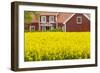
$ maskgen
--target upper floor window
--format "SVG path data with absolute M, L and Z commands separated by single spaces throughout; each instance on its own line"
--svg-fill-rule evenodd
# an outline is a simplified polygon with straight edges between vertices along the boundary
M 46 23 L 46 16 L 41 16 L 41 21 L 42 23 Z
M 77 16 L 76 20 L 77 24 L 82 24 L 82 16 Z
M 55 22 L 54 19 L 55 21 L 54 16 L 49 16 L 49 22 L 54 23 Z

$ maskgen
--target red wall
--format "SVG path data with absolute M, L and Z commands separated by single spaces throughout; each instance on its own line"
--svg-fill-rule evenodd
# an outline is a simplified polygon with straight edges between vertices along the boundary
M 32 25 L 36 26 L 35 27 L 35 31 L 38 31 L 39 30 L 38 26 L 39 27 L 38 23 L 33 23 L 29 24 L 24 24 L 24 31 L 29 31 L 29 27 Z
M 67 31 L 70 32 L 81 32 L 84 31 L 82 32 L 90 31 L 90 20 L 89 20 L 82 14 L 75 14 L 66 24 L 66 33 Z M 77 24 L 76 18 L 78 17 L 76 16 L 82 16 L 82 24 Z
M 39 27 L 38 23 L 33 23 L 30 25 L 34 25 L 35 27 L 35 31 L 38 31 L 39 30 L 38 26 Z

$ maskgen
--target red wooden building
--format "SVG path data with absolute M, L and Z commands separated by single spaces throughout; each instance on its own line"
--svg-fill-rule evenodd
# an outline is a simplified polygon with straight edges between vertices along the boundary
M 85 14 L 84 12 L 84 14 L 80 13 L 60 13 L 54 12 L 56 13 L 52 12 L 42 12 L 37 16 L 39 16 L 37 19 L 37 17 L 34 13 L 33 18 L 33 22 L 30 24 L 25 24 L 25 30 L 30 31 L 46 31 L 55 29 L 60 28 L 62 29 L 62 31 L 68 32 L 66 31 L 71 32 L 85 32 L 90 31 L 90 15 L 89 14 Z

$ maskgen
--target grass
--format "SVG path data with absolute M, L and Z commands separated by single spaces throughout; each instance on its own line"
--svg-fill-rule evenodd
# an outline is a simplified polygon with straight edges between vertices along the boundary
M 62 60 L 77 59 L 86 59 L 90 58 L 90 32 L 25 32 L 24 36 L 25 40 L 24 46 L 25 48 L 24 60 L 27 61 L 38 61 L 53 60 Z

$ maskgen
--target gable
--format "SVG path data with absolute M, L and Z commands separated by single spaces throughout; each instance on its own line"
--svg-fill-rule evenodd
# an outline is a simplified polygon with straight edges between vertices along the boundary
M 77 13 L 75 14 L 73 14 L 67 19 L 62 23 L 65 24 L 70 20 L 74 17 L 73 16 L 77 15 L 76 14 L 83 15 L 86 19 L 90 20 L 90 15 L 88 14 L 89 15 Z

